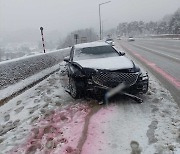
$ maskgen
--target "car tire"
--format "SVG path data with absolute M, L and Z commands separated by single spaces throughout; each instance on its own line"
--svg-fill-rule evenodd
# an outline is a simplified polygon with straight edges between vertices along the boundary
M 82 81 L 78 81 L 78 80 L 72 77 L 69 77 L 69 86 L 70 94 L 74 99 L 81 98 L 84 90 L 83 82 Z
M 146 94 L 148 92 L 149 86 L 147 82 L 144 86 L 146 88 L 143 89 L 143 93 Z

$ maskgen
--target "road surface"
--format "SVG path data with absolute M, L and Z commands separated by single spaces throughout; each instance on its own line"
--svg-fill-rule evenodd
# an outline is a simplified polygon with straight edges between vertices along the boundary
M 117 45 L 121 45 L 124 49 L 127 52 L 139 61 L 149 69 L 163 84 L 171 93 L 178 104 L 180 107 L 180 40 L 157 39 L 136 39 L 135 41 L 129 42 L 126 40 L 119 40 L 117 41 Z

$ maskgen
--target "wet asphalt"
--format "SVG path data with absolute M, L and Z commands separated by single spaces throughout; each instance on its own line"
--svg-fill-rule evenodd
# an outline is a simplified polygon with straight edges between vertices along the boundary
M 174 99 L 180 107 L 180 40 L 164 39 L 144 39 L 140 38 L 142 39 L 136 39 L 135 41 L 129 42 L 126 40 L 117 40 L 116 45 L 120 45 L 124 50 L 126 52 L 132 56 L 148 69 L 152 74 L 156 76 L 156 77 L 163 85 L 165 87 L 170 91 Z

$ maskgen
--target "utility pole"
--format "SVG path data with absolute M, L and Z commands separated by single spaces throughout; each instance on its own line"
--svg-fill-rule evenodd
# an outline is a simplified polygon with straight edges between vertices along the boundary
M 101 7 L 100 9 L 101 4 L 99 4 L 99 18 L 100 30 L 100 41 L 101 39 L 101 9 L 100 11 Z
M 43 27 L 40 27 L 42 39 L 43 46 L 44 54 L 45 52 L 45 46 L 43 34 Z
M 79 35 L 78 34 L 74 34 L 74 38 L 76 41 L 76 45 L 79 38 Z

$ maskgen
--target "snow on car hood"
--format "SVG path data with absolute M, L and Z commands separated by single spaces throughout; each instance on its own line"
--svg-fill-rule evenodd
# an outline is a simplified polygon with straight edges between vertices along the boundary
M 110 57 L 106 58 L 92 59 L 81 60 L 73 61 L 79 64 L 80 65 L 85 68 L 102 69 L 114 70 L 121 69 L 126 69 L 133 68 L 133 62 L 124 56 L 121 56 L 117 57 Z

